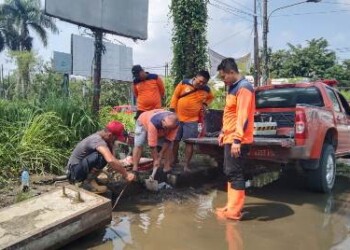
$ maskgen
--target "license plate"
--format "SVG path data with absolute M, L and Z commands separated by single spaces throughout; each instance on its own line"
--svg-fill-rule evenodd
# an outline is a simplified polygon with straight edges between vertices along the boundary
M 275 157 L 275 152 L 274 154 L 273 150 L 269 149 L 252 149 L 251 151 L 250 149 L 249 156 L 256 157 Z

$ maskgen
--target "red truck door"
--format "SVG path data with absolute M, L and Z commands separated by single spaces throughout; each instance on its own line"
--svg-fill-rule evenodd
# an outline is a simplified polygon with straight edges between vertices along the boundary
M 348 129 L 347 134 L 347 139 L 346 150 L 350 155 L 350 108 L 349 104 L 346 99 L 342 94 L 338 92 L 339 93 L 337 93 L 342 107 L 343 113 L 344 113 L 346 117 L 347 129 Z
M 338 145 L 336 153 L 338 154 L 342 154 L 349 150 L 350 143 L 350 135 L 348 125 L 349 127 L 347 115 L 345 114 L 337 97 L 337 95 L 334 90 L 328 87 L 326 87 L 326 89 L 327 93 L 331 100 L 333 105 L 334 115 L 334 119 L 338 133 Z

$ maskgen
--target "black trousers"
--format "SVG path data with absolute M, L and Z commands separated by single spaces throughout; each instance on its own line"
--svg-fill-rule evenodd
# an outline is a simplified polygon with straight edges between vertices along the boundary
M 100 152 L 95 151 L 84 158 L 79 164 L 71 165 L 69 166 L 68 171 L 68 176 L 67 176 L 69 180 L 70 181 L 74 183 L 76 181 L 80 182 L 85 180 L 90 172 L 94 168 L 98 170 L 102 170 L 106 165 L 107 163 L 103 156 L 99 153 Z
M 242 144 L 241 147 L 241 154 L 237 159 L 233 156 L 231 156 L 231 144 L 225 144 L 224 147 L 224 173 L 227 177 L 229 183 L 230 182 L 233 189 L 240 190 L 244 190 L 245 188 L 245 180 L 244 169 L 246 164 L 247 158 L 246 160 L 247 154 L 248 154 L 250 149 L 250 145 L 246 145 Z

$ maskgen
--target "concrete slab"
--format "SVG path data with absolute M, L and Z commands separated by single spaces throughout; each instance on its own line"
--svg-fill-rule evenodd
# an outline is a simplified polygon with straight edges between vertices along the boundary
M 50 192 L 13 205 L 0 210 L 0 249 L 36 249 L 56 249 L 69 242 L 96 229 L 100 228 L 110 223 L 111 219 L 111 204 L 110 200 L 70 185 L 65 186 L 65 196 L 63 193 L 63 188 L 59 187 Z

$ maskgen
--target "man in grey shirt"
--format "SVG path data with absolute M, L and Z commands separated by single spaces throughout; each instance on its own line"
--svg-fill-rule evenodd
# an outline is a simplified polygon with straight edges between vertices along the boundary
M 96 178 L 103 168 L 108 164 L 113 169 L 122 174 L 123 178 L 131 182 L 135 177 L 133 173 L 128 173 L 119 161 L 114 157 L 113 147 L 115 140 L 125 141 L 124 130 L 124 125 L 117 121 L 111 121 L 106 125 L 105 129 L 97 132 L 87 137 L 78 143 L 70 156 L 67 166 L 67 174 L 68 178 L 71 183 L 78 182 L 83 182 L 83 188 L 96 193 L 105 193 L 108 187 L 96 184 Z

